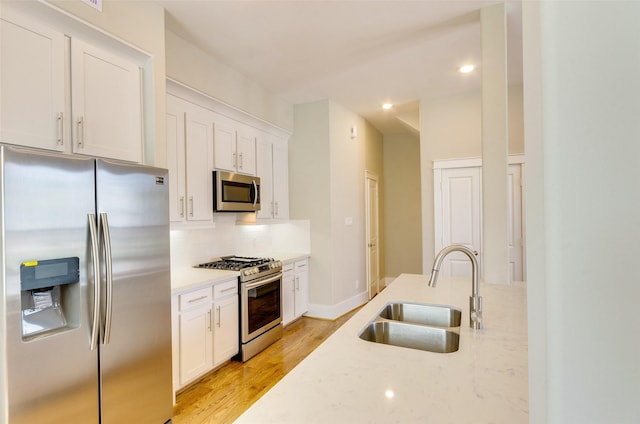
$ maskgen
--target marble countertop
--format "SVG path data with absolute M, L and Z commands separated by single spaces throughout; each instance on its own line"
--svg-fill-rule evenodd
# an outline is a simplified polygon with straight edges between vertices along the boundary
M 468 306 L 471 289 L 471 281 L 441 278 L 436 288 L 427 287 L 427 276 L 403 274 L 367 304 L 241 416 L 236 423 L 394 423 L 528 423 L 528 387 L 526 287 L 525 283 L 515 283 L 510 286 L 480 283 L 480 294 L 483 298 L 484 329 L 475 331 L 469 328 Z M 368 342 L 360 339 L 359 333 L 389 301 L 407 301 L 457 306 L 462 312 L 459 350 L 453 353 L 441 354 Z

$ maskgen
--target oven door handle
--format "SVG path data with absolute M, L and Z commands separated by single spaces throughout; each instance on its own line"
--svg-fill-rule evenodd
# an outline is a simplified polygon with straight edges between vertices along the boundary
M 256 282 L 249 283 L 244 286 L 248 290 L 253 289 L 280 279 L 281 279 L 282 275 L 282 273 L 278 273 L 272 277 L 266 279 L 262 279 Z

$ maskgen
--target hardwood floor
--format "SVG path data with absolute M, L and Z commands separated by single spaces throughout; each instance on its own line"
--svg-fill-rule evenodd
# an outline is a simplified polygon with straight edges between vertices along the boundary
M 195 383 L 178 393 L 174 410 L 173 424 L 216 424 L 231 423 L 247 409 L 355 313 L 357 308 L 334 321 L 315 319 L 304 317 L 286 327 L 283 338 L 246 362 L 232 361 L 213 371 Z

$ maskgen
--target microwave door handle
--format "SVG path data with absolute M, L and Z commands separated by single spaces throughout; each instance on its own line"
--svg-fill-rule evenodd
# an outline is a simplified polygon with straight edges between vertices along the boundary
M 254 187 L 254 193 L 253 206 L 255 209 L 258 199 L 258 189 L 257 184 L 255 180 L 252 180 L 252 183 Z

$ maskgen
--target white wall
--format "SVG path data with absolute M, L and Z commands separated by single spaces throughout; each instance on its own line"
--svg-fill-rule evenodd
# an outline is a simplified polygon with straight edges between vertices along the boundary
M 364 178 L 367 137 L 374 137 L 371 131 L 363 131 L 365 123 L 362 118 L 332 101 L 325 100 L 294 107 L 295 129 L 290 141 L 289 159 L 290 163 L 290 214 L 291 218 L 311 220 L 310 295 L 310 315 L 328 318 L 335 318 L 366 300 L 365 263 Z M 355 140 L 349 137 L 351 125 L 357 125 L 359 135 Z
M 326 101 L 294 106 L 295 124 L 294 131 L 289 142 L 289 173 L 290 217 L 297 219 L 308 219 L 311 223 L 311 250 L 309 284 L 309 298 L 312 303 L 323 304 L 331 304 L 332 294 L 331 282 L 333 277 L 331 246 L 331 217 L 329 212 L 331 207 L 329 158 L 330 150 L 328 142 L 329 136 L 329 107 Z
M 434 238 L 433 160 L 464 158 L 478 158 L 482 156 L 481 93 L 471 93 L 447 98 L 422 99 L 420 103 L 420 137 L 422 232 L 422 252 L 423 270 L 430 270 L 435 255 Z M 508 150 L 509 154 L 524 154 L 523 129 L 522 86 L 516 85 L 508 88 L 509 131 Z
M 532 423 L 637 423 L 640 412 L 638 398 L 640 383 L 640 346 L 637 328 L 637 311 L 640 304 L 640 272 L 637 267 L 640 235 L 640 198 L 637 187 L 640 176 L 640 83 L 638 79 L 640 72 L 640 4 L 635 2 L 524 2 L 523 7 L 525 76 L 525 119 L 527 158 L 527 246 L 529 306 L 530 409 Z
M 330 102 L 330 173 L 331 195 L 332 244 L 334 271 L 334 284 L 333 304 L 345 300 L 366 289 L 365 250 L 365 202 L 364 198 L 365 142 L 361 136 L 354 139 L 350 139 L 350 127 L 354 125 L 363 129 L 364 119 L 334 102 Z M 362 130 L 358 134 L 363 134 Z
M 385 199 L 383 206 L 385 218 L 384 234 L 385 239 L 386 273 L 382 276 L 392 278 L 398 277 L 402 273 L 422 273 L 421 206 L 420 163 L 420 139 L 410 134 L 385 135 L 384 142 L 384 181 L 383 188 Z
M 295 220 L 276 224 L 236 225 L 236 214 L 226 214 L 215 217 L 215 227 L 205 228 L 191 228 L 187 226 L 171 229 L 171 265 L 173 270 L 189 267 L 221 256 L 232 255 L 281 258 L 290 254 L 306 254 L 310 253 L 309 221 Z
M 293 112 L 292 105 L 283 101 L 242 74 L 203 51 L 167 29 L 166 35 L 167 76 L 185 84 L 234 107 L 289 131 L 293 130 Z

